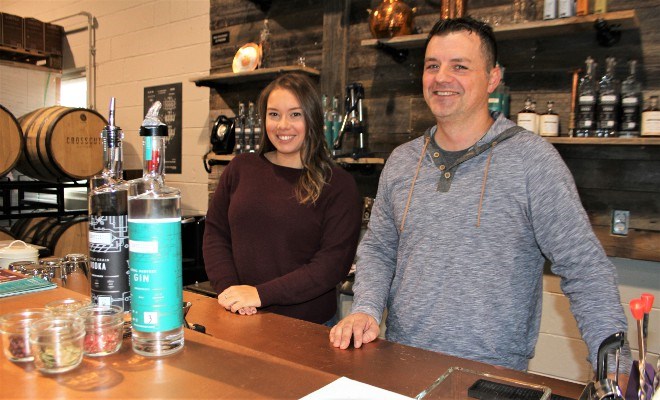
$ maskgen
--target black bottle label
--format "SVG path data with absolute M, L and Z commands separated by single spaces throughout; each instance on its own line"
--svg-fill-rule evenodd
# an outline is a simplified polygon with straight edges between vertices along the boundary
M 92 303 L 100 305 L 117 305 L 122 307 L 125 311 L 129 311 L 131 300 L 129 282 L 129 268 L 128 264 L 129 256 L 127 215 L 90 215 L 89 246 L 89 255 L 91 278 L 91 291 Z

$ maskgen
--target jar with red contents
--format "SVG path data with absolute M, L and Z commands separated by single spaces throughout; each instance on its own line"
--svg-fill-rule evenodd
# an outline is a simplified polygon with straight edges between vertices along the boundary
M 79 315 L 84 321 L 86 334 L 83 343 L 83 351 L 86 356 L 103 356 L 115 353 L 121 348 L 123 337 L 124 314 L 121 306 L 106 306 L 91 305 L 78 310 Z

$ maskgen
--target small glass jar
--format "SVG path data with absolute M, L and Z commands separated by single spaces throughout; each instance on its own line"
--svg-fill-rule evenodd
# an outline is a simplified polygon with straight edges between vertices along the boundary
M 35 321 L 43 319 L 51 314 L 44 308 L 32 308 L 0 316 L 0 332 L 2 336 L 2 345 L 5 356 L 11 361 L 16 362 L 28 362 L 34 359 L 31 349 L 29 340 L 30 324 Z
M 69 298 L 62 299 L 53 301 L 46 303 L 45 308 L 53 314 L 56 315 L 65 315 L 69 314 L 73 315 L 77 315 L 78 310 L 89 305 L 91 300 L 81 300 Z
M 85 328 L 82 318 L 70 315 L 53 315 L 31 323 L 29 337 L 35 365 L 38 370 L 46 374 L 66 372 L 73 369 L 81 363 L 83 356 L 83 341 L 85 334 Z
M 94 357 L 97 356 L 103 356 L 115 353 L 119 350 L 122 344 L 123 336 L 124 315 L 122 307 L 114 305 L 108 306 L 89 305 L 78 310 L 78 314 L 84 321 L 86 333 L 83 344 L 83 350 L 85 355 Z

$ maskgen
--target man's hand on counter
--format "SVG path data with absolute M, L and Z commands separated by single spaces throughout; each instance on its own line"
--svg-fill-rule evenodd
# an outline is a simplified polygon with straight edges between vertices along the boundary
M 218 295 L 218 303 L 226 309 L 226 310 L 243 315 L 254 315 L 257 311 L 257 307 L 261 307 L 261 301 L 256 287 L 247 285 L 236 285 L 226 289 Z
M 371 342 L 377 338 L 380 332 L 380 328 L 375 318 L 365 313 L 356 313 L 350 315 L 343 319 L 331 329 L 329 336 L 330 341 L 334 347 L 338 347 L 341 349 L 347 349 L 353 337 L 353 343 L 355 348 L 360 348 L 362 344 Z

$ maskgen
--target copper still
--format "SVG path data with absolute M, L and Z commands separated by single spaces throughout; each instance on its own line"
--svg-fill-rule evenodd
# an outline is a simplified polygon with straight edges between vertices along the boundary
M 441 19 L 447 19 L 460 18 L 465 16 L 465 12 L 466 0 L 441 0 Z
M 374 38 L 389 38 L 397 36 L 408 35 L 413 32 L 413 16 L 414 10 L 403 1 L 397 0 L 383 0 L 381 4 L 374 10 L 370 12 L 370 20 L 369 22 L 370 30 Z

